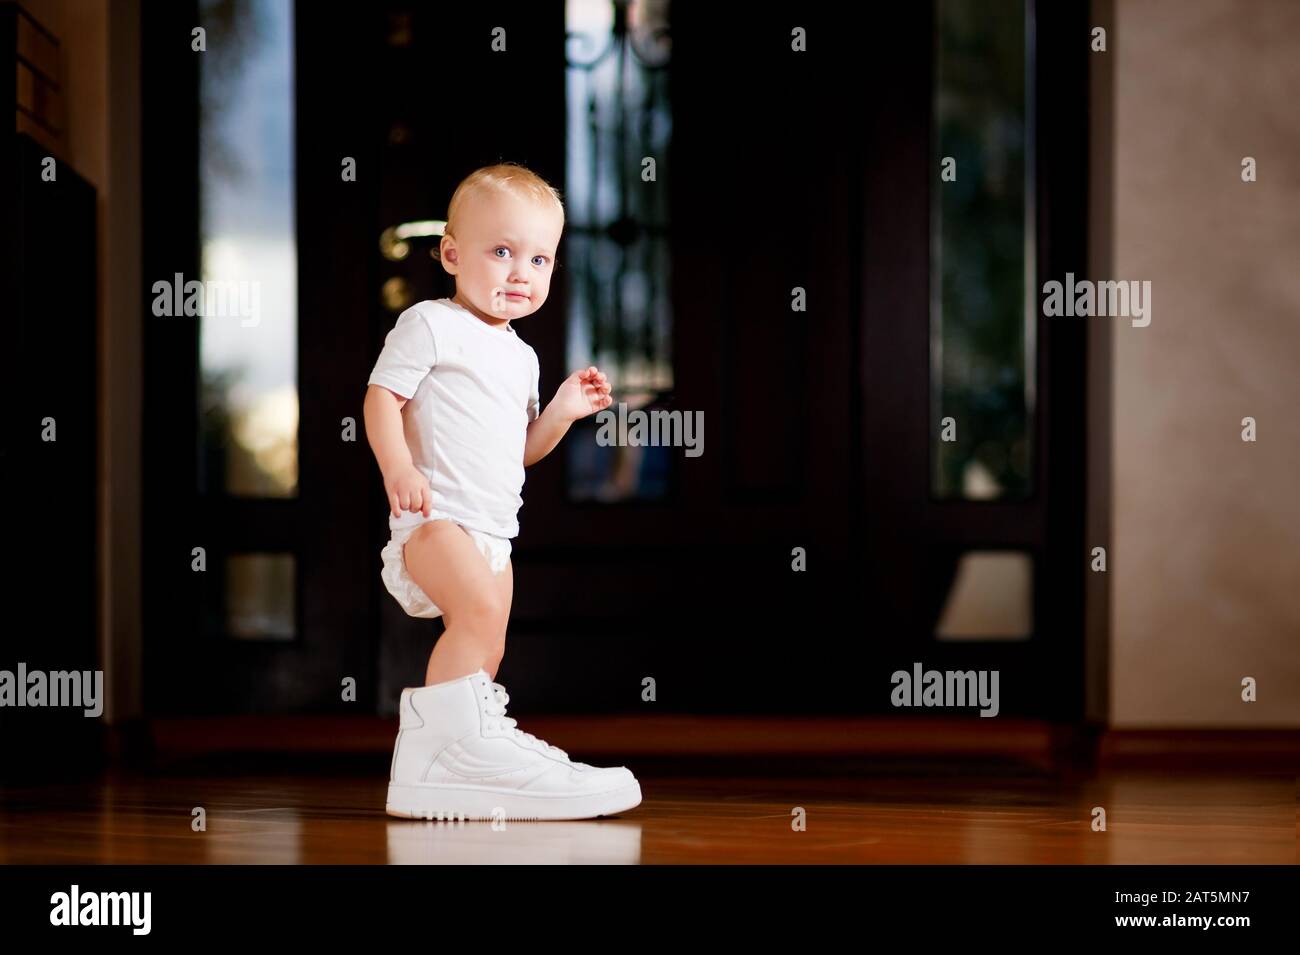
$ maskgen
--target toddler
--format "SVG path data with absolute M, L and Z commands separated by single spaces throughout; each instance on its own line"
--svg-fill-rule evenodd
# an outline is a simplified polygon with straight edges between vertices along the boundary
M 459 184 L 451 199 L 438 258 L 455 280 L 454 297 L 416 303 L 398 316 L 369 378 L 363 413 L 368 438 L 382 473 L 389 506 L 390 540 L 382 551 L 382 580 L 409 616 L 444 618 L 445 630 L 430 655 L 423 687 L 403 689 L 385 811 L 394 816 L 431 819 L 578 819 L 618 813 L 641 803 L 640 784 L 626 767 L 600 768 L 571 760 L 564 751 L 520 730 L 505 711 L 509 696 L 494 678 L 502 658 L 512 594 L 511 538 L 517 537 L 524 469 L 552 451 L 574 421 L 611 405 L 608 379 L 595 366 L 572 372 L 543 410 L 539 400 L 539 364 L 535 351 L 516 334 L 511 322 L 537 312 L 547 297 L 565 217 L 557 190 L 525 167 L 507 163 L 478 169 Z

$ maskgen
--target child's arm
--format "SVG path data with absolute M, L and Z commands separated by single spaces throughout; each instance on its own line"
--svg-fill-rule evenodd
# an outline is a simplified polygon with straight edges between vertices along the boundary
M 573 373 L 562 383 L 555 396 L 538 417 L 528 423 L 523 465 L 530 466 L 545 457 L 558 444 L 574 421 L 612 405 L 611 388 L 605 375 L 593 365 Z
M 530 466 L 550 453 L 568 431 L 573 419 L 565 419 L 555 410 L 556 406 L 552 401 L 540 415 L 528 424 L 524 456 L 524 467 Z
M 407 399 L 382 386 L 370 384 L 362 407 L 367 437 L 383 476 L 392 516 L 399 517 L 402 510 L 421 511 L 427 518 L 431 508 L 431 498 L 427 478 L 413 465 L 410 452 L 405 440 L 401 410 Z

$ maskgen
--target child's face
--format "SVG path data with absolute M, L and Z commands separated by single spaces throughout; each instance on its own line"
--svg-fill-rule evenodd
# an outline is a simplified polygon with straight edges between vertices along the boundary
M 560 210 L 507 193 L 490 192 L 470 196 L 457 223 L 458 236 L 442 238 L 439 255 L 446 271 L 456 277 L 457 298 L 482 317 L 509 320 L 525 316 L 539 309 L 547 297 L 563 225 Z

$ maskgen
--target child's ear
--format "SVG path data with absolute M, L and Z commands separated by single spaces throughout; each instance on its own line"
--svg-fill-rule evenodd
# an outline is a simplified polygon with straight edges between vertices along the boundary
M 454 240 L 449 237 L 444 236 L 440 243 L 438 253 L 438 259 L 448 273 L 454 275 L 458 269 L 458 254 Z

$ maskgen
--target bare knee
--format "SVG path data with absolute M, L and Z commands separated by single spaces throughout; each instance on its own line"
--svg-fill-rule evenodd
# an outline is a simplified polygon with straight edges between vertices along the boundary
M 448 626 L 454 625 L 481 644 L 485 652 L 492 654 L 498 653 L 503 654 L 508 620 L 509 606 L 497 594 L 489 589 L 479 593 L 464 596 L 453 611 L 448 614 Z

